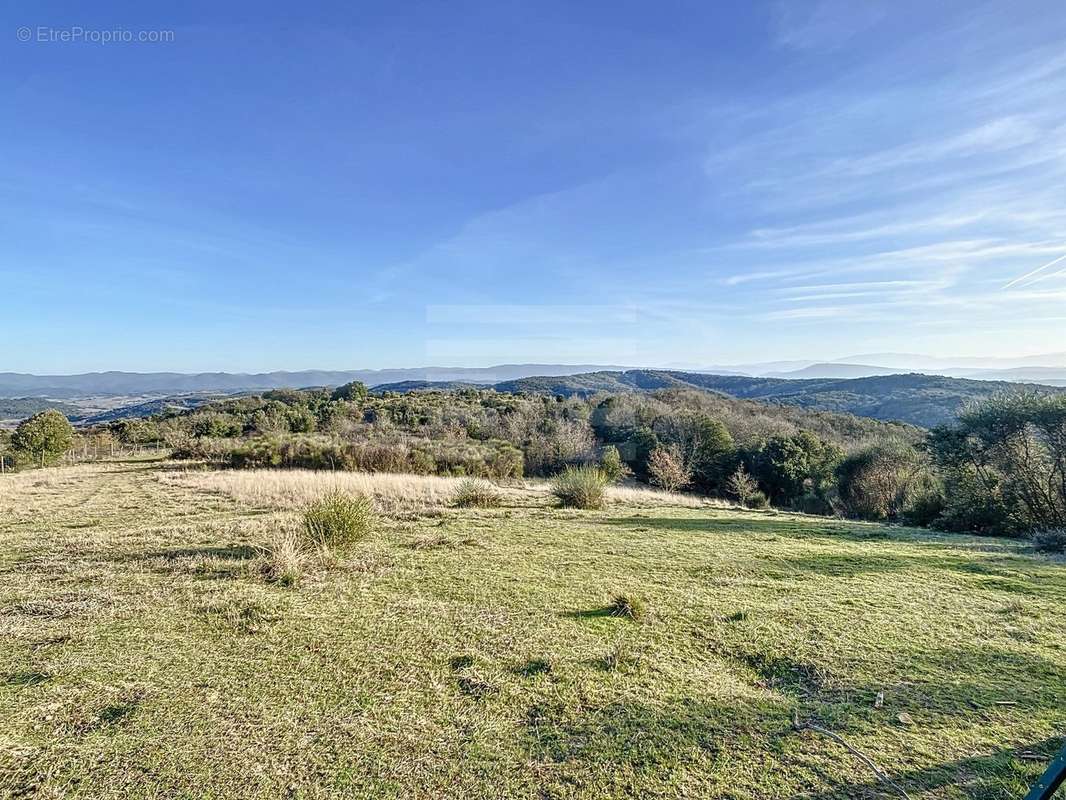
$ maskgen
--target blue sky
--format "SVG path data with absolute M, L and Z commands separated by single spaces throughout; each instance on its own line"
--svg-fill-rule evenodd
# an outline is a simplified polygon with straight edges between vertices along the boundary
M 1004 356 L 1066 350 L 1066 259 L 1066 201 L 1066 4 L 1047 2 L 726 2 L 241 3 L 9 3 L 0 16 L 0 290 L 3 296 L 0 371 L 300 369 L 539 362 L 703 365 L 897 351 L 953 356 Z M 108 32 L 168 31 L 168 42 L 85 41 Z

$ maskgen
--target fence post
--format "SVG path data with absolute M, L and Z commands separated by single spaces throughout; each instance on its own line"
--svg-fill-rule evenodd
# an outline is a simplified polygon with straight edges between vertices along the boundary
M 1050 764 L 1045 772 L 1026 796 L 1024 800 L 1050 800 L 1056 791 L 1066 780 L 1066 746 L 1064 746 L 1058 755 Z

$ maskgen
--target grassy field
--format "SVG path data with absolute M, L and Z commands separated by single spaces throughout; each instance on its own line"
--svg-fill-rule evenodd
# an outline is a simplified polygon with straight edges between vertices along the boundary
M 913 798 L 1018 798 L 1066 734 L 1066 563 L 1029 552 L 1023 544 L 762 512 L 745 512 L 636 492 L 617 492 L 606 512 L 554 510 L 543 486 L 508 487 L 502 508 L 463 511 L 447 505 L 454 483 L 441 479 L 318 475 L 182 472 L 169 463 L 109 463 L 25 473 L 0 478 L 0 797 L 808 798 L 901 797 L 839 743 L 817 731 L 793 729 L 793 715 L 833 731 L 871 758 Z M 383 516 L 374 534 L 333 565 L 313 568 L 291 589 L 261 577 L 259 549 L 277 529 L 297 524 L 297 507 L 339 479 L 373 494 Z M 639 619 L 611 616 L 610 605 L 618 594 L 638 599 L 646 609 Z

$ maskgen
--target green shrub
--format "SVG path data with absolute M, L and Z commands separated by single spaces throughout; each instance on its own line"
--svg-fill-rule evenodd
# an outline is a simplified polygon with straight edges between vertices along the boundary
M 600 469 L 610 483 L 616 483 L 626 477 L 629 472 L 629 470 L 622 460 L 618 448 L 613 445 L 609 445 L 603 448 Z
M 1066 529 L 1052 529 L 1037 532 L 1033 535 L 1032 540 L 1034 548 L 1041 552 L 1054 553 L 1062 553 L 1066 552 Z
M 324 549 L 343 548 L 365 537 L 373 526 L 375 515 L 372 501 L 364 496 L 354 496 L 338 491 L 332 491 L 309 504 L 305 510 L 303 518 L 305 532 L 308 538 L 314 545 Z
M 275 440 L 264 437 L 258 437 L 250 440 L 245 444 L 233 450 L 230 454 L 230 463 L 237 468 L 264 468 L 281 466 L 282 456 L 279 443 Z
M 904 517 L 917 500 L 935 489 L 935 484 L 924 455 L 912 445 L 902 442 L 887 442 L 873 445 L 846 457 L 836 468 L 840 506 L 848 516 L 872 521 L 893 520 Z
M 813 492 L 808 492 L 797 499 L 794 503 L 795 509 L 805 514 L 821 516 L 833 516 L 833 508 L 830 502 L 824 497 Z
M 755 509 L 766 509 L 770 507 L 770 503 L 766 494 L 760 490 L 757 490 L 749 496 L 746 504 L 748 508 Z
M 72 446 L 74 434 L 73 429 L 66 417 L 56 409 L 48 409 L 34 415 L 20 424 L 12 436 L 11 444 L 15 451 L 28 455 L 41 467 L 55 462 Z
M 597 467 L 587 465 L 578 467 L 569 467 L 554 479 L 551 491 L 563 507 L 591 510 L 603 509 L 605 505 L 605 490 L 607 479 L 603 472 Z
M 908 525 L 923 527 L 931 527 L 943 514 L 945 507 L 945 499 L 942 489 L 934 484 L 913 498 L 901 516 L 902 521 Z
M 486 480 L 477 478 L 466 478 L 458 484 L 453 497 L 454 504 L 459 507 L 467 507 L 486 508 L 498 506 L 501 498 L 499 491 L 494 484 Z
M 794 504 L 807 493 L 825 497 L 835 484 L 835 471 L 838 464 L 844 457 L 844 452 L 839 446 L 825 441 L 807 430 L 788 436 L 773 436 L 756 449 L 748 452 L 745 457 L 747 469 L 775 504 L 785 506 Z
M 945 509 L 935 525 L 950 530 L 968 530 L 996 535 L 1020 535 L 1063 528 L 1066 515 L 1066 395 L 1020 390 L 993 396 L 963 409 L 952 424 L 932 429 L 925 445 L 945 487 Z

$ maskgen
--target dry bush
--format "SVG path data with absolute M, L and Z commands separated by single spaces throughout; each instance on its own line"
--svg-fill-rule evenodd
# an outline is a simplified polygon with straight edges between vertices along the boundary
M 688 485 L 692 479 L 692 472 L 685 464 L 679 449 L 675 446 L 668 447 L 657 447 L 650 455 L 648 461 L 648 472 L 654 484 L 669 492 L 674 492 Z

